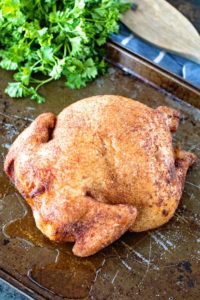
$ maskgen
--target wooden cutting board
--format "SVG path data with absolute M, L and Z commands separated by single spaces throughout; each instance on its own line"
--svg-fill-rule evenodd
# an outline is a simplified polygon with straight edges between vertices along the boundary
M 200 35 L 188 19 L 170 4 L 164 0 L 134 0 L 133 3 L 137 5 L 136 9 L 132 9 L 128 11 L 122 16 L 121 21 L 132 31 L 139 36 L 151 43 L 170 52 L 175 53 L 192 60 L 200 64 Z

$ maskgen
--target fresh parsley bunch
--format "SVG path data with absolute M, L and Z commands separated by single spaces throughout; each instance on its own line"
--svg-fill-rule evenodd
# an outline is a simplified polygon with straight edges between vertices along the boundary
M 111 32 L 117 32 L 120 13 L 126 10 L 129 6 L 126 1 L 118 0 L 42 0 L 0 0 L 0 57 L 2 58 L 0 65 L 3 69 L 15 71 L 14 76 L 15 82 L 9 83 L 5 91 L 11 97 L 21 97 L 28 96 L 40 103 L 44 102 L 44 98 L 38 94 L 38 89 L 44 84 L 53 80 L 57 80 L 62 76 L 66 76 L 66 85 L 71 89 L 85 87 L 86 83 L 96 77 L 98 73 L 104 73 L 106 65 L 103 58 L 104 52 L 102 48 Z M 46 76 L 42 80 L 35 76 L 38 72 Z

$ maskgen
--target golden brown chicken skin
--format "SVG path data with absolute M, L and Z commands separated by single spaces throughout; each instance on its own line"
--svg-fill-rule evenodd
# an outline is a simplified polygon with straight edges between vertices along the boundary
M 171 108 L 163 107 L 152 109 L 138 102 L 119 96 L 96 96 L 79 101 L 64 109 L 57 117 L 51 113 L 45 113 L 41 115 L 26 129 L 20 134 L 11 147 L 5 161 L 5 171 L 14 183 L 16 187 L 31 206 L 37 227 L 50 239 L 59 242 L 68 241 L 75 242 L 73 249 L 74 254 L 78 256 L 88 256 L 93 254 L 118 239 L 126 230 L 139 232 L 155 228 L 164 224 L 173 216 L 181 196 L 187 170 L 196 161 L 196 156 L 188 152 L 173 149 L 171 133 L 177 130 L 179 119 L 179 112 Z

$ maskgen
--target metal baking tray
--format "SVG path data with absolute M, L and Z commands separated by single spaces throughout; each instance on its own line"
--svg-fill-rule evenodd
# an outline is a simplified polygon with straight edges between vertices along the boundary
M 30 296 L 35 299 L 93 299 L 97 300 L 110 299 L 124 300 L 135 299 L 190 299 L 198 299 L 200 294 L 200 161 L 189 171 L 180 205 L 171 221 L 159 229 L 142 233 L 127 233 L 116 242 L 94 256 L 87 258 L 77 258 L 71 253 L 72 244 L 63 244 L 59 245 L 48 240 L 36 229 L 30 209 L 3 173 L 3 162 L 8 149 L 15 138 L 38 114 L 48 111 L 58 113 L 66 106 L 82 98 L 99 94 L 116 94 L 132 98 L 154 107 L 165 105 L 179 109 L 182 114 L 180 127 L 174 137 L 174 144 L 178 143 L 186 150 L 194 152 L 200 159 L 200 91 L 196 88 L 145 60 L 124 50 L 117 45 L 108 42 L 107 49 L 107 60 L 111 63 L 108 74 L 91 83 L 85 88 L 73 91 L 66 89 L 63 80 L 53 82 L 41 88 L 41 92 L 47 99 L 45 104 L 39 105 L 29 99 L 13 100 L 7 97 L 3 92 L 12 74 L 0 69 L 0 238 L 0 277 Z
M 115 45 L 110 43 L 107 50 L 107 60 L 125 69 L 125 72 L 115 67 L 109 67 L 109 73 L 93 82 L 86 88 L 74 91 L 66 89 L 62 80 L 55 82 L 43 87 L 41 92 L 45 95 L 47 100 L 44 105 L 39 105 L 28 99 L 20 100 L 11 100 L 3 92 L 10 75 L 7 71 L 0 70 L 1 99 L 0 104 L 0 146 L 1 150 L 0 187 L 0 276 L 35 299 L 157 299 L 197 299 L 200 292 L 200 168 L 199 160 L 189 172 L 180 206 L 172 220 L 166 225 L 154 231 L 142 233 L 127 233 L 121 239 L 97 254 L 89 258 L 77 258 L 71 252 L 71 244 L 58 245 L 49 241 L 36 229 L 30 209 L 8 180 L 2 170 L 4 158 L 10 145 L 16 136 L 39 114 L 46 111 L 52 111 L 57 114 L 66 106 L 82 98 L 98 94 L 118 94 L 138 100 L 152 107 L 167 105 L 178 109 L 182 112 L 181 124 L 177 133 L 174 138 L 174 143 L 180 143 L 183 148 L 195 152 L 200 158 L 200 111 L 189 103 L 199 107 L 200 99 L 200 94 L 198 90 L 163 71 L 156 68 L 146 61 L 132 55 Z M 140 78 L 146 74 L 151 74 L 151 79 L 146 75 L 145 80 Z M 136 70 L 137 66 L 137 77 L 132 75 Z M 167 80 L 172 83 L 167 86 Z M 153 79 L 160 80 L 156 83 Z M 156 86 L 160 82 L 160 87 Z M 180 99 L 185 99 L 187 103 Z

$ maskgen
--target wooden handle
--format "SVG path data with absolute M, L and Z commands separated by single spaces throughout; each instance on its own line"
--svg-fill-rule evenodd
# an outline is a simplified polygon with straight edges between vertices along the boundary
M 170 52 L 178 54 L 183 56 L 200 64 L 200 37 L 197 31 L 194 27 L 185 16 L 183 16 L 180 12 L 167 2 L 164 0 L 134 0 L 133 3 L 137 4 L 137 10 L 130 10 L 122 16 L 121 21 L 132 31 L 144 39 L 153 44 Z

